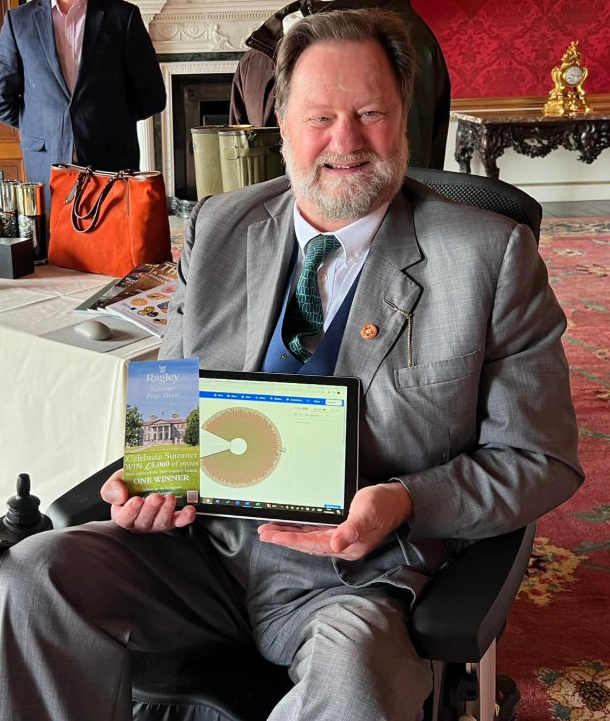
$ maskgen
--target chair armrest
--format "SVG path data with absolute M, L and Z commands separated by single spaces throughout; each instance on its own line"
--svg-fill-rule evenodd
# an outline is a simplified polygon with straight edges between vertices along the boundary
M 528 566 L 535 532 L 535 523 L 530 523 L 527 527 L 499 536 L 478 541 L 453 560 L 437 574 L 423 592 L 412 613 L 411 629 L 412 639 L 419 654 L 425 658 L 450 662 L 479 662 L 492 641 L 503 631 L 507 616 Z
M 50 517 L 55 529 L 82 524 L 91 521 L 110 520 L 110 506 L 100 497 L 100 489 L 104 482 L 117 470 L 123 466 L 123 459 L 120 458 L 80 483 L 55 500 L 49 507 L 45 514 Z

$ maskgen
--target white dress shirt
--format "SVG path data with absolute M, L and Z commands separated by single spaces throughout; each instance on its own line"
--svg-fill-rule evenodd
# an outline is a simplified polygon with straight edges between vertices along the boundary
M 323 233 L 327 235 L 334 235 L 341 244 L 341 248 L 334 252 L 320 267 L 317 274 L 324 319 L 323 331 L 326 331 L 362 268 L 369 252 L 372 241 L 388 209 L 389 201 L 366 216 L 337 231 Z M 303 218 L 295 201 L 294 206 L 294 227 L 299 248 L 296 271 L 291 291 L 293 295 L 303 264 L 307 243 L 322 232 L 313 227 Z M 311 352 L 316 348 L 322 337 L 322 332 L 316 336 L 305 338 L 303 345 Z
M 52 15 L 57 54 L 59 62 L 68 90 L 73 93 L 77 78 L 81 58 L 87 6 L 87 0 L 78 0 L 66 13 L 62 12 L 57 0 L 51 0 Z

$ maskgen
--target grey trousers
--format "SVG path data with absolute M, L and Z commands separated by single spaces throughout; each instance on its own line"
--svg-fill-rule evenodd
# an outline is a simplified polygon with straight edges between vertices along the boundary
M 159 653 L 203 649 L 207 655 L 218 649 L 240 648 L 257 636 L 256 621 L 249 612 L 247 591 L 227 572 L 215 550 L 190 543 L 182 534 L 131 534 L 110 523 L 95 523 L 70 529 L 39 534 L 17 545 L 0 560 L 0 721 L 126 721 L 132 717 L 128 649 Z M 414 721 L 421 718 L 421 708 L 431 689 L 431 669 L 414 651 L 404 622 L 405 604 L 381 587 L 352 595 L 347 588 L 299 608 L 304 620 L 291 635 L 298 635 L 288 671 L 295 685 L 269 716 L 274 721 L 374 721 L 389 720 Z

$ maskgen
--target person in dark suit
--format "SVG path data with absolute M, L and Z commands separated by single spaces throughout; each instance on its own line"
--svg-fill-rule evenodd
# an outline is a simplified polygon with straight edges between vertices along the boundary
M 22 149 L 28 180 L 48 183 L 51 164 L 76 162 L 99 170 L 116 171 L 128 168 L 139 169 L 139 155 L 136 122 L 164 110 L 166 98 L 162 77 L 153 46 L 137 6 L 121 0 L 34 0 L 7 12 L 0 36 L 0 121 L 20 129 Z

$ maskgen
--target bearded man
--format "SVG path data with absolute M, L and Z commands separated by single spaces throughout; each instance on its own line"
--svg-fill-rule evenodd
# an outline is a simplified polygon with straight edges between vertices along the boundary
M 567 499 L 583 480 L 576 456 L 576 428 L 560 337 L 565 325 L 530 230 L 505 217 L 453 203 L 402 176 L 406 161 L 405 116 L 414 73 L 413 52 L 399 18 L 376 11 L 347 11 L 313 15 L 297 23 L 284 37 L 277 59 L 277 106 L 288 176 L 202 201 L 191 216 L 162 356 L 199 358 L 201 368 L 353 376 L 361 378 L 360 485 L 345 523 L 325 530 L 226 518 L 196 519 L 193 506 L 176 511 L 173 496 L 128 497 L 119 473 L 105 484 L 101 494 L 112 506 L 112 521 L 29 538 L 6 553 L 0 578 L 0 611 L 5 622 L 0 649 L 0 719 L 130 719 L 131 710 L 127 649 L 168 652 L 184 646 L 236 648 L 253 640 L 264 657 L 288 668 L 294 686 L 271 712 L 271 720 L 418 720 L 431 687 L 431 669 L 413 648 L 405 621 L 410 604 L 439 567 L 473 540 L 519 528 Z M 295 292 L 301 273 L 315 273 L 324 326 L 312 331 Z M 193 531 L 189 538 L 168 531 L 189 525 Z M 375 326 L 376 334 L 360 334 L 364 325 Z

